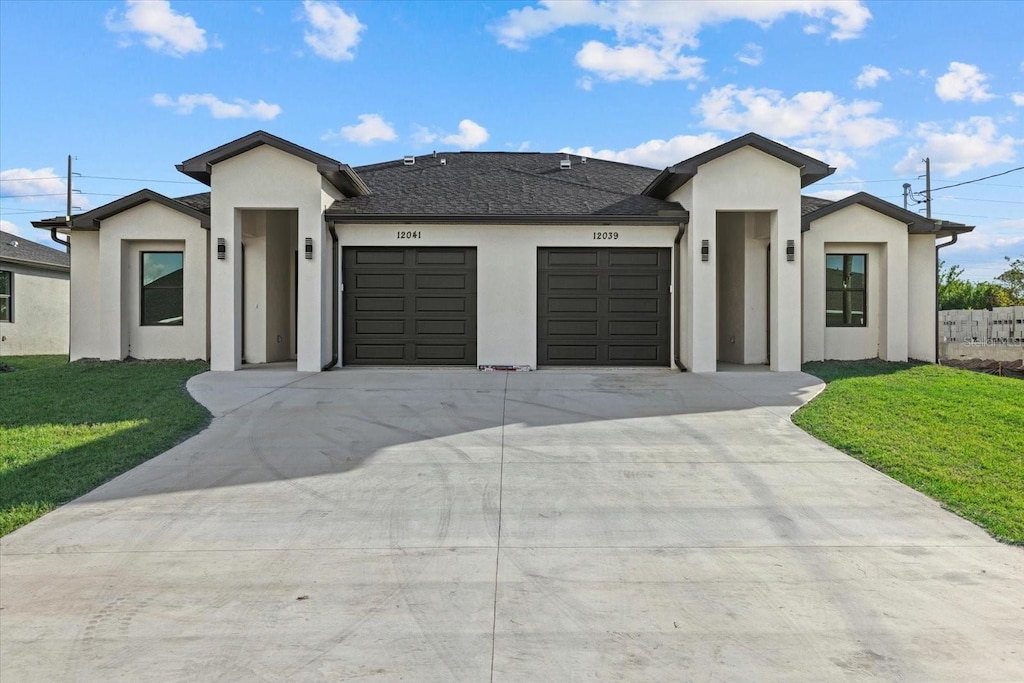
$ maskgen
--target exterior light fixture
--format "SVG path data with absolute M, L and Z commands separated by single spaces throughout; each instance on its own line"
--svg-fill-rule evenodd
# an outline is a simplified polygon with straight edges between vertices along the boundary
M 709 261 L 710 247 L 709 240 L 705 239 L 701 241 L 701 261 L 705 262 Z
M 225 260 L 227 255 L 226 244 L 226 240 L 223 238 L 218 238 L 216 251 L 218 260 Z
M 313 257 L 313 239 L 308 236 L 305 240 L 305 248 L 304 252 L 306 260 L 311 260 Z
M 795 240 L 787 240 L 786 247 L 786 259 L 791 262 L 795 260 Z

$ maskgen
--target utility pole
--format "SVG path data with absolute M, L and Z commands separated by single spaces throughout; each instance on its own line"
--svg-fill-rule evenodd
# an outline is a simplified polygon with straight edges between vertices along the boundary
M 67 190 L 66 207 L 66 214 L 65 218 L 68 228 L 71 224 L 72 206 L 72 155 L 69 154 L 67 158 L 67 179 L 66 186 Z
M 924 160 L 926 168 L 925 178 L 926 182 L 926 218 L 930 219 L 932 215 L 931 208 L 932 199 L 931 192 L 930 160 L 930 157 L 926 157 Z
M 903 183 L 903 207 L 905 210 L 908 209 L 908 203 L 911 190 L 911 186 L 910 183 Z

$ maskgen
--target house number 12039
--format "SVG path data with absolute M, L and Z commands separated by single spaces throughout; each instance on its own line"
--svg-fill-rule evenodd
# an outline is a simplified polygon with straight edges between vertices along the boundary
M 397 239 L 420 239 L 422 235 L 421 231 L 397 231 Z
M 593 232 L 593 240 L 617 240 L 619 237 L 619 232 Z

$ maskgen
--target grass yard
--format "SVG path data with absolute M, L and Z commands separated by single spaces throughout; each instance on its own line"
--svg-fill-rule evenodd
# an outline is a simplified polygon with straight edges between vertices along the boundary
M 794 422 L 812 435 L 937 500 L 956 513 L 979 524 L 999 540 L 1024 545 L 1024 381 L 933 365 L 861 361 L 808 363 L 803 370 L 828 382 L 826 391 L 794 414 Z
M 205 362 L 130 361 L 126 362 L 67 362 L 64 356 L 18 356 L 0 358 L 16 371 L 0 373 L 0 535 L 4 535 L 79 496 L 178 443 L 203 428 L 211 420 L 208 411 L 190 398 L 184 387 L 186 379 L 207 369 Z

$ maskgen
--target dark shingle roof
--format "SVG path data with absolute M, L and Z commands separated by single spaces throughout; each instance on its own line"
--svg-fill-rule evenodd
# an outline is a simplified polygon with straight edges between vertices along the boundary
M 0 259 L 60 267 L 64 269 L 70 268 L 70 256 L 67 252 L 48 247 L 11 233 L 0 231 Z
M 174 198 L 174 200 L 202 213 L 210 214 L 210 199 L 211 193 L 208 191 L 201 193 L 193 194 Z
M 658 174 L 657 170 L 632 165 L 570 155 L 571 169 L 563 170 L 559 165 L 568 155 L 560 153 L 459 152 L 416 157 L 414 164 L 407 165 L 401 160 L 355 168 L 371 191 L 370 195 L 337 200 L 328 212 L 332 215 L 504 216 L 657 216 L 667 211 L 679 214 L 679 205 L 639 194 Z
M 833 203 L 831 200 L 810 196 L 801 196 L 801 215 L 804 216 L 810 213 Z

